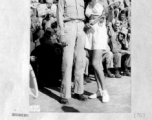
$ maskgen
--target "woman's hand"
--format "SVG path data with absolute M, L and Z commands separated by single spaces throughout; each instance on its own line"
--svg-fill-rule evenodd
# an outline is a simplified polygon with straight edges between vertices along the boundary
M 86 23 L 86 27 L 89 28 L 93 27 L 88 23 Z

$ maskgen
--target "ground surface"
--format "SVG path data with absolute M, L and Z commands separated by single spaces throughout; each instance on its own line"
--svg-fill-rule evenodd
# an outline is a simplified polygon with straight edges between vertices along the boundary
M 63 105 L 58 102 L 60 94 L 59 92 L 59 88 L 58 87 L 54 87 L 48 88 L 46 87 L 40 91 L 39 92 L 39 97 L 36 99 L 34 99 L 31 95 L 30 98 L 30 105 L 39 105 L 40 107 L 40 111 L 43 112 L 72 112 L 91 113 L 130 113 L 131 111 L 131 78 L 129 77 L 123 76 L 123 77 L 119 79 L 117 78 L 106 78 L 106 84 L 108 92 L 110 96 L 110 102 L 108 103 L 102 103 L 100 99 L 88 99 L 87 101 L 83 102 L 77 100 L 72 98 L 69 101 L 69 105 Z M 89 84 L 85 85 L 85 93 L 84 91 L 85 96 L 88 96 L 95 92 L 96 92 L 97 88 L 96 80 L 95 82 L 93 78 L 92 80 L 92 83 L 87 83 Z

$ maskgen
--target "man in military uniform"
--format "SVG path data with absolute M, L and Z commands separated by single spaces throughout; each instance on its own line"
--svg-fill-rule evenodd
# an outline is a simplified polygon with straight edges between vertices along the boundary
M 126 28 L 121 29 L 121 31 L 119 30 L 118 29 L 116 26 L 114 26 L 114 28 L 110 25 L 111 29 L 110 27 L 111 36 L 110 38 L 111 48 L 114 56 L 114 60 L 115 76 L 117 78 L 121 78 L 120 72 L 120 68 L 122 68 L 122 62 L 124 66 L 123 66 L 125 70 L 124 73 L 125 71 L 125 75 L 130 76 L 131 76 L 130 71 L 129 73 L 128 68 L 132 67 L 131 66 L 131 62 L 130 51 L 126 50 L 128 49 L 128 44 L 126 40 L 126 36 L 128 31 Z M 116 21 L 116 23 L 114 23 L 118 25 L 118 26 L 120 25 L 120 21 Z M 119 25 L 118 24 L 119 22 Z
M 115 23 L 109 23 L 109 33 L 110 39 L 109 43 L 112 51 L 113 53 L 114 60 L 113 63 L 114 61 L 115 76 L 117 78 L 121 78 L 120 72 L 121 62 L 121 54 L 119 53 L 121 50 L 121 45 L 118 40 L 117 38 L 118 36 L 119 30 L 120 32 L 120 26 L 119 28 L 120 24 L 120 21 L 116 20 Z
M 84 22 L 83 22 L 85 18 L 84 13 L 84 0 L 59 0 L 58 3 L 58 14 L 57 16 L 58 24 L 60 31 L 60 41 L 62 44 L 66 44 L 67 45 L 63 48 L 62 69 L 62 76 L 61 93 L 61 97 L 60 101 L 63 105 L 64 104 L 68 103 L 68 99 L 71 98 L 71 80 L 72 68 L 74 62 L 74 97 L 79 100 L 83 101 L 87 100 L 85 96 L 83 94 L 84 90 L 84 86 L 83 84 L 84 80 L 83 76 L 85 67 L 85 52 L 84 48 L 85 42 L 85 34 L 83 28 L 84 30 Z

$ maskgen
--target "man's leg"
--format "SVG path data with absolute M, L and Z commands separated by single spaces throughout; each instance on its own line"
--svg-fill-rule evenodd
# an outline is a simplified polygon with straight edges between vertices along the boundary
M 121 57 L 122 57 L 121 53 L 114 53 L 114 62 L 115 76 L 117 78 L 121 78 L 120 71 L 119 70 L 121 66 Z
M 106 57 L 107 65 L 106 64 L 107 68 L 113 68 L 113 53 L 110 51 L 108 51 L 108 55 L 109 54 L 107 58 Z
M 70 98 L 71 98 L 71 78 L 72 70 L 73 60 L 74 48 L 76 37 L 76 26 L 72 23 L 68 22 L 70 23 L 66 23 L 65 26 L 66 32 L 64 36 L 63 37 L 63 42 L 64 40 L 67 44 L 68 45 L 64 47 L 63 50 L 62 66 L 62 76 L 61 91 L 61 103 L 66 103 L 63 98 L 67 99 Z
M 130 54 L 126 54 L 122 56 L 122 60 L 124 60 L 122 62 L 124 66 L 124 75 L 129 76 L 131 76 L 131 74 L 128 68 L 132 67 L 131 66 L 131 55 Z
M 88 84 L 86 83 L 91 83 L 92 82 L 89 78 L 89 58 L 88 57 L 84 58 L 86 59 L 85 69 L 84 74 L 84 85 Z
M 84 85 L 88 84 L 87 83 L 88 72 L 89 66 L 89 61 L 87 57 L 85 58 L 86 62 L 85 60 L 86 64 L 85 65 L 84 78 Z
M 84 75 L 88 76 L 89 72 L 88 74 L 89 64 L 89 60 L 86 56 L 85 60 L 86 64 L 85 63 L 85 68 Z
M 116 76 L 112 74 L 110 70 L 110 68 L 113 68 L 113 53 L 109 51 L 105 51 L 103 54 L 103 60 L 102 58 L 103 63 L 105 60 L 106 65 L 105 66 L 105 71 L 108 77 L 114 78 Z
M 84 84 L 83 86 L 84 81 L 84 77 L 83 74 L 84 76 L 85 65 L 86 63 L 85 62 L 86 52 L 84 48 L 85 44 L 85 34 L 83 30 L 84 28 L 84 23 L 83 22 L 77 23 L 76 23 L 77 25 L 77 37 L 75 49 L 75 62 L 74 77 L 74 93 L 79 96 L 77 97 L 78 99 L 83 101 L 87 99 L 83 96 L 84 90 Z

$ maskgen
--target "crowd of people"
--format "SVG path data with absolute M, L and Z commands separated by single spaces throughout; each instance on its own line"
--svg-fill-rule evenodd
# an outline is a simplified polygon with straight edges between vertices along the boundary
M 89 78 L 90 73 L 93 69 L 93 74 L 94 74 L 98 84 L 97 92 L 88 97 L 91 99 L 102 95 L 102 102 L 109 102 L 110 99 L 105 85 L 105 76 L 112 78 L 120 78 L 123 76 L 131 76 L 131 9 L 131 0 L 75 0 L 54 0 L 31 0 L 31 28 L 30 32 L 31 38 L 30 40 L 31 46 L 30 48 L 31 54 L 30 60 L 35 72 L 37 77 L 42 80 L 46 74 L 56 73 L 54 74 L 59 80 L 61 76 L 61 97 L 60 102 L 64 104 L 68 103 L 68 99 L 71 98 L 71 79 L 73 79 L 74 83 L 73 87 L 74 97 L 78 99 L 84 101 L 88 99 L 83 95 L 84 89 L 84 84 L 91 83 L 91 81 Z M 54 68 L 45 70 L 45 74 L 40 73 L 46 68 Z M 39 86 L 43 84 L 40 81 Z

